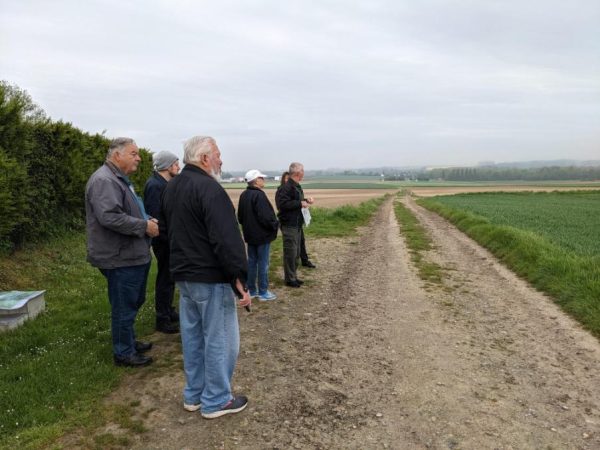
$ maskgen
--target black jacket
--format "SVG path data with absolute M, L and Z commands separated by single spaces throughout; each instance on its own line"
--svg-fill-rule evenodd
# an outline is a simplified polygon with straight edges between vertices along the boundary
M 144 206 L 148 215 L 154 218 L 158 218 L 161 205 L 161 196 L 167 184 L 167 180 L 161 176 L 156 170 L 146 182 L 144 189 Z M 162 234 L 152 239 L 153 244 L 160 242 L 167 243 L 167 236 Z
M 166 228 L 168 234 L 170 249 L 170 271 L 174 281 L 186 281 L 210 283 L 233 283 L 238 277 L 245 286 L 247 276 L 247 262 L 244 244 L 240 232 L 232 202 L 222 186 L 201 168 L 187 164 L 178 176 L 174 178 L 167 184 L 162 197 L 159 221 L 161 232 Z
M 255 245 L 262 245 L 271 242 L 276 239 L 279 224 L 272 206 L 262 189 L 253 186 L 249 186 L 241 195 L 239 201 L 237 215 L 239 223 L 242 225 L 244 239 L 248 244 Z
M 282 226 L 287 226 L 302 227 L 304 220 L 301 211 L 302 206 L 301 202 L 304 198 L 302 187 L 290 177 L 286 183 L 279 188 L 276 194 L 276 204 L 278 211 L 278 217 Z

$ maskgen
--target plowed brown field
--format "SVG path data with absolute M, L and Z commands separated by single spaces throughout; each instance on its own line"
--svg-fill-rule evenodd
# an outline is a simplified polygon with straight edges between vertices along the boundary
M 352 205 L 356 205 L 367 200 L 385 195 L 387 193 L 392 193 L 397 192 L 397 188 L 388 190 L 382 189 L 316 189 L 304 188 L 305 197 L 312 197 L 316 200 L 314 206 L 321 207 L 335 207 L 348 204 Z M 237 207 L 239 198 L 244 189 L 226 189 L 235 207 Z M 275 189 L 266 189 L 265 191 L 269 199 L 275 208 Z

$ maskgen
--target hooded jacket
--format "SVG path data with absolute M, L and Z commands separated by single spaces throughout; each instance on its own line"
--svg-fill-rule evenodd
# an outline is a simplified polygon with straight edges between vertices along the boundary
M 237 217 L 239 222 L 242 226 L 244 239 L 249 245 L 262 245 L 271 242 L 276 239 L 279 224 L 272 206 L 263 190 L 250 184 L 247 189 L 241 194 L 238 205 Z

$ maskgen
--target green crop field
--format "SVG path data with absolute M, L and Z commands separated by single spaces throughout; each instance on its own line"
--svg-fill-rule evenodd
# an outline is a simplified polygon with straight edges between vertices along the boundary
M 582 256 L 600 255 L 600 191 L 578 191 L 574 192 L 526 193 L 478 193 L 435 197 L 436 201 L 451 208 L 460 209 L 485 217 L 493 224 L 510 226 L 533 232 L 542 236 L 554 244 Z
M 551 296 L 558 304 L 594 334 L 600 337 L 600 241 L 600 191 L 572 191 L 566 192 L 526 193 L 482 193 L 435 197 L 419 200 L 420 204 L 446 217 L 460 229 L 487 248 L 516 273 L 526 279 L 535 287 Z

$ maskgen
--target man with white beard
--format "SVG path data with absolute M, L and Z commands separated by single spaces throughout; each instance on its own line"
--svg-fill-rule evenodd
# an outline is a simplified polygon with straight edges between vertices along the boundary
M 180 291 L 180 324 L 186 381 L 183 393 L 185 409 L 189 411 L 201 410 L 202 417 L 209 419 L 239 412 L 247 406 L 248 399 L 242 395 L 233 396 L 231 382 L 239 351 L 239 332 L 236 305 L 250 307 L 251 301 L 246 284 L 247 274 L 247 259 L 233 204 L 218 180 L 221 173 L 221 155 L 214 138 L 195 136 L 184 143 L 184 168 L 179 175 L 168 183 L 163 194 L 159 222 L 162 232 L 167 232 L 170 246 L 170 272 Z

